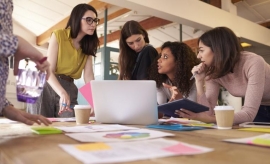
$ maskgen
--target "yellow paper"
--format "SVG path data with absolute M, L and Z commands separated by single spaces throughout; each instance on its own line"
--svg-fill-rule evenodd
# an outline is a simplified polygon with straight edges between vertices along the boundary
M 206 127 L 213 127 L 215 125 L 213 124 L 208 124 L 205 123 L 201 124 L 188 124 L 192 126 Z
M 270 139 L 260 138 L 255 138 L 257 139 L 253 139 L 252 142 L 253 144 L 265 146 L 270 146 Z
M 103 150 L 107 150 L 112 148 L 108 145 L 104 143 L 91 143 L 89 144 L 83 144 L 75 146 L 77 149 L 84 151 L 90 151 Z
M 242 128 L 237 130 L 249 131 L 262 132 L 266 133 L 264 132 L 269 133 L 270 133 L 270 128 Z

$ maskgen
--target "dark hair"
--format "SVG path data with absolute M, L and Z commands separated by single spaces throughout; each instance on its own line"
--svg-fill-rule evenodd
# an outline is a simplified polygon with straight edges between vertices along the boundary
M 194 82 L 194 80 L 191 81 L 190 78 L 192 75 L 191 71 L 194 66 L 198 64 L 199 64 L 199 60 L 197 59 L 196 55 L 189 46 L 184 43 L 180 42 L 173 42 L 167 41 L 162 45 L 161 50 L 161 51 L 165 48 L 169 48 L 175 59 L 175 70 L 176 68 L 174 79 L 175 80 L 171 81 L 173 85 L 177 87 L 180 92 L 185 96 L 188 97 L 191 88 Z M 149 77 L 150 80 L 155 80 L 158 88 L 160 88 L 161 87 L 163 82 L 165 82 L 169 79 L 167 75 L 165 74 L 159 74 L 158 71 L 157 66 L 157 62 L 158 58 L 151 66 Z
M 242 52 L 242 48 L 238 38 L 231 29 L 230 29 L 226 27 L 217 27 L 204 33 L 198 40 L 198 45 L 200 41 L 201 41 L 205 46 L 210 47 L 214 55 L 212 66 L 208 68 L 207 75 L 211 78 L 219 78 L 231 72 L 233 72 L 234 65 L 239 61 L 240 55 L 241 50 Z
M 78 5 L 74 7 L 72 11 L 69 19 L 65 28 L 70 28 L 70 34 L 71 38 L 76 38 L 81 28 L 81 19 L 88 10 L 92 11 L 98 16 L 97 12 L 93 6 L 86 4 L 78 4 Z M 91 55 L 95 56 L 97 49 L 99 46 L 99 40 L 97 35 L 96 28 L 93 34 L 94 35 L 86 35 L 81 39 L 80 43 L 82 50 L 83 53 L 87 55 Z
M 121 30 L 121 34 L 119 44 L 120 49 L 119 62 L 119 67 L 120 71 L 119 79 L 122 80 L 128 80 L 130 79 L 132 75 L 132 71 L 134 67 L 136 61 L 137 55 L 137 53 L 128 46 L 126 42 L 126 39 L 133 35 L 140 34 L 142 34 L 146 43 L 149 43 L 149 40 L 147 31 L 144 29 L 142 27 L 139 23 L 133 20 L 126 22 Z

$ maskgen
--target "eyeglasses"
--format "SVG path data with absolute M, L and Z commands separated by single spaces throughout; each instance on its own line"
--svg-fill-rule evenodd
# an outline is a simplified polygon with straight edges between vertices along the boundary
M 85 18 L 81 18 L 84 19 L 87 23 L 87 24 L 91 25 L 94 21 L 95 22 L 97 26 L 99 23 L 100 19 L 98 18 L 87 17 Z

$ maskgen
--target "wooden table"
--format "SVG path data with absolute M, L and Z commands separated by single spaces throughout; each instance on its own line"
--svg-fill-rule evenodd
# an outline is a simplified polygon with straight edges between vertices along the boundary
M 131 164 L 185 164 L 230 164 L 234 163 L 241 164 L 270 164 L 270 149 L 268 148 L 223 142 L 222 139 L 249 137 L 262 134 L 263 133 L 239 131 L 235 129 L 229 130 L 205 129 L 207 130 L 201 130 L 185 132 L 165 131 L 168 132 L 173 133 L 177 136 L 168 138 L 175 140 L 206 147 L 215 148 L 213 152 L 198 155 L 182 156 L 178 156 L 139 161 L 129 162 L 127 163 Z M 0 164 L 81 164 L 81 162 L 71 156 L 60 148 L 57 144 L 76 144 L 81 143 L 62 134 L 48 135 L 41 135 L 29 134 L 27 135 L 21 135 L 5 137 L 0 138 Z M 29 127 L 23 124 L 0 124 L 0 133 L 3 133 L 5 129 L 16 126 L 18 129 L 29 128 Z M 69 122 L 61 123 L 59 122 L 52 125 L 74 125 L 74 122 Z

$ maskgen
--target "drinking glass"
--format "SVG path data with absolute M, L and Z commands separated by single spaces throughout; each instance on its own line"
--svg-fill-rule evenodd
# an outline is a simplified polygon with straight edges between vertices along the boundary
M 17 100 L 22 102 L 31 103 L 35 103 L 38 98 L 41 94 L 43 90 L 44 85 L 46 81 L 46 73 L 39 71 L 35 71 L 28 69 L 19 69 L 18 74 L 16 77 L 16 82 Z

